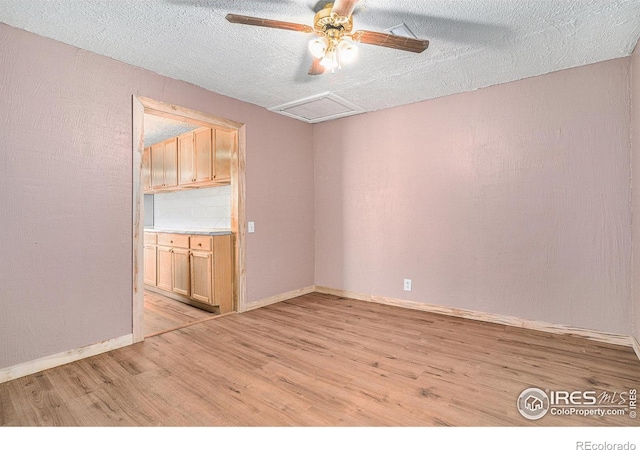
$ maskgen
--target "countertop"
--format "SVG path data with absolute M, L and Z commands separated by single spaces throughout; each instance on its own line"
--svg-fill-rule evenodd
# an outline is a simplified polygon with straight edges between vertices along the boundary
M 204 228 L 182 229 L 169 229 L 150 227 L 145 227 L 144 230 L 145 232 L 168 233 L 182 234 L 197 235 L 207 235 L 211 236 L 218 235 L 227 235 L 232 234 L 231 229 L 215 228 Z

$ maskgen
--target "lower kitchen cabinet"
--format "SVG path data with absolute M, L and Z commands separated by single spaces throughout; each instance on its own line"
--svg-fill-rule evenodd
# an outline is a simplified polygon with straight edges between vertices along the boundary
M 147 248 L 145 244 L 145 284 L 173 294 L 177 294 L 176 299 L 188 299 L 200 303 L 218 307 L 219 313 L 226 313 L 234 310 L 233 269 L 233 235 L 208 236 L 204 235 L 184 235 L 165 233 L 157 233 L 157 245 L 153 249 L 156 255 L 155 267 L 150 262 L 147 266 Z M 151 258 L 151 249 L 149 249 L 149 261 Z
M 173 271 L 172 248 L 168 247 L 159 247 L 157 249 L 157 282 L 156 286 L 160 289 L 168 291 L 173 291 Z
M 191 251 L 190 255 L 191 275 L 191 297 L 195 300 L 211 304 L 213 304 L 212 285 L 212 252 L 207 252 Z
M 157 268 L 156 237 L 155 233 L 144 233 L 144 251 L 143 255 L 144 271 L 143 273 L 144 283 L 151 286 L 157 286 Z
M 190 258 L 190 251 L 187 249 L 182 249 L 174 248 L 172 250 L 173 288 L 173 292 L 183 295 L 188 296 L 190 295 L 190 272 L 189 268 Z

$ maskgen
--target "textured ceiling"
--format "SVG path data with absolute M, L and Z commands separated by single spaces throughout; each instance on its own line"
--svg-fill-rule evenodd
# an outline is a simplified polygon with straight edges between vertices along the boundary
M 430 40 L 430 47 L 421 55 L 361 44 L 357 61 L 334 73 L 311 77 L 307 73 L 312 59 L 306 47 L 312 35 L 229 23 L 224 18 L 228 12 L 312 25 L 315 8 L 325 3 L 310 0 L 0 0 L 0 22 L 23 29 L 251 103 L 270 108 L 329 92 L 368 112 L 524 78 L 563 69 L 630 55 L 640 35 L 640 0 L 361 0 L 354 13 L 354 29 L 383 31 L 404 22 L 417 37 Z

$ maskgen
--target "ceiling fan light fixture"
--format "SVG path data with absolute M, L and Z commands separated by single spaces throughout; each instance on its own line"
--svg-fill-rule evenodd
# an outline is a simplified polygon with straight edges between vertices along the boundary
M 309 49 L 312 55 L 317 58 L 323 58 L 329 46 L 329 43 L 327 38 L 323 36 L 313 40 L 309 44 Z

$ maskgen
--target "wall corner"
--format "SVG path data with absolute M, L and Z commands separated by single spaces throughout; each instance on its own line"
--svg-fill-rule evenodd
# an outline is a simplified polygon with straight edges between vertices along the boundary
M 630 127 L 629 134 L 630 138 L 631 188 L 631 255 L 632 275 L 630 308 L 632 320 L 632 334 L 636 340 L 640 340 L 640 50 L 637 44 L 631 55 L 630 74 Z

